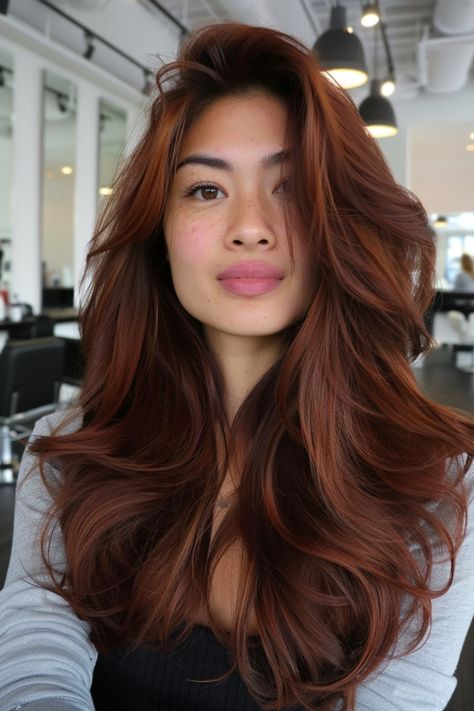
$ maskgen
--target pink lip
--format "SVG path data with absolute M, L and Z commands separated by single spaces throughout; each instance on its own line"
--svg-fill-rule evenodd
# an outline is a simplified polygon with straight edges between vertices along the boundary
M 247 279 L 268 279 L 277 280 L 285 278 L 282 270 L 263 261 L 243 261 L 234 264 L 219 274 L 217 278 L 221 280 L 236 279 L 240 278 Z
M 227 291 L 238 295 L 253 296 L 267 293 L 278 287 L 281 284 L 282 280 L 277 278 L 271 278 L 267 277 L 263 278 L 241 278 L 229 278 L 221 279 L 220 282 L 223 288 Z

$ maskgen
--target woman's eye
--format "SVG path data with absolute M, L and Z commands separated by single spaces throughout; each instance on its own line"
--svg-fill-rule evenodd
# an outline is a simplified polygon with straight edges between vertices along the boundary
M 189 189 L 186 193 L 186 197 L 193 196 L 197 197 L 198 200 L 203 201 L 210 201 L 216 198 L 218 193 L 224 193 L 217 186 L 210 184 L 200 184 Z
M 290 187 L 290 181 L 291 180 L 287 179 L 283 181 L 282 181 L 275 192 L 281 192 L 285 193 L 289 191 Z

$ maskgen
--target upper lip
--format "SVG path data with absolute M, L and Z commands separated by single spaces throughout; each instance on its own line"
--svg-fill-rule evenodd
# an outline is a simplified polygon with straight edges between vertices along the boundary
M 236 278 L 270 278 L 283 279 L 284 275 L 283 271 L 279 268 L 263 261 L 242 261 L 232 265 L 219 274 L 217 278 L 221 280 L 223 279 Z

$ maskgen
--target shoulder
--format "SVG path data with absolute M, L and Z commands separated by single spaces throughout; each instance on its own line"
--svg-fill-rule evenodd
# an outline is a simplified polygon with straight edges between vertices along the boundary
M 472 457 L 470 464 L 461 480 L 460 484 L 464 487 L 467 497 L 469 503 L 471 508 L 474 506 L 474 455 L 470 455 L 465 453 L 456 458 L 449 460 L 448 471 L 448 475 L 451 479 L 455 479 L 460 467 L 465 469 L 470 457 Z
M 82 410 L 78 407 L 55 411 L 38 419 L 33 430 L 32 435 L 38 436 L 47 435 L 62 435 L 69 434 L 80 429 L 83 421 L 83 415 Z
M 474 283 L 474 279 L 466 273 L 462 272 L 457 275 L 454 284 L 455 288 L 471 288 Z
M 82 411 L 78 408 L 69 408 L 65 410 L 60 410 L 42 417 L 37 420 L 31 433 L 21 460 L 21 464 L 17 479 L 16 496 L 17 503 L 24 501 L 35 503 L 50 500 L 49 493 L 45 487 L 45 481 L 54 486 L 59 483 L 61 476 L 59 467 L 55 464 L 53 459 L 47 458 L 40 470 L 39 457 L 30 447 L 44 436 L 69 434 L 80 429 L 83 420 Z

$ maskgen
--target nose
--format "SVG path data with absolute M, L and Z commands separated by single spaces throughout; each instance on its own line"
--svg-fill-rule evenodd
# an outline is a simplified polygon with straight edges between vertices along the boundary
M 230 244 L 252 247 L 258 244 L 273 245 L 276 239 L 276 231 L 277 224 L 275 210 L 264 195 L 255 192 L 236 198 L 233 202 L 232 209 L 229 219 L 229 226 L 227 232 L 227 239 Z

